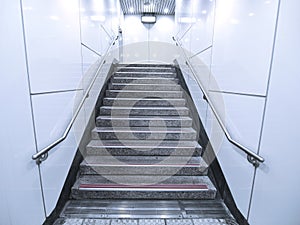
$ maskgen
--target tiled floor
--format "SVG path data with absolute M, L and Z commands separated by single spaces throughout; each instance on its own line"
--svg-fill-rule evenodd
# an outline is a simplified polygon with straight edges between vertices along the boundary
M 62 219 L 58 221 L 56 221 L 55 225 L 233 225 L 232 221 L 227 220 L 223 219 Z

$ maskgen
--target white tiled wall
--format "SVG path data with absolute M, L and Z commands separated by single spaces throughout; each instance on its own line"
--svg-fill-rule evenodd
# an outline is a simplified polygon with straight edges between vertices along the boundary
M 125 15 L 124 23 L 122 27 L 123 31 L 124 48 L 123 50 L 125 63 L 136 62 L 146 62 L 171 63 L 178 54 L 176 49 L 173 44 L 172 36 L 174 36 L 175 30 L 175 23 L 174 16 L 157 16 L 157 20 L 155 24 L 142 24 L 140 15 Z M 160 49 L 166 49 L 163 51 Z
M 242 93 L 246 93 L 262 95 L 266 95 L 266 88 L 269 72 L 273 41 L 275 28 L 278 0 L 262 1 L 250 1 L 228 0 L 226 1 L 216 1 L 216 17 L 214 33 L 212 69 L 212 73 L 219 85 L 220 90 Z
M 300 92 L 299 85 L 300 81 L 299 72 L 300 45 L 299 41 L 300 37 L 299 21 L 300 19 L 299 11 L 300 1 L 281 1 L 278 24 L 278 28 L 274 53 L 274 58 L 270 80 L 270 87 L 268 92 L 265 119 L 263 130 L 260 150 L 260 154 L 266 159 L 266 163 L 257 170 L 253 197 L 249 219 L 250 224 L 257 225 L 287 224 L 292 225 L 300 224 L 300 219 L 299 215 L 300 207 L 300 194 L 299 190 L 300 182 L 299 173 L 300 175 L 299 159 L 300 155 L 299 150 L 299 135 L 300 119 L 299 121 L 300 109 L 299 98 Z
M 264 1 L 240 1 L 236 0 L 220 1 L 198 1 L 194 0 L 186 1 L 178 0 L 176 22 L 177 37 L 186 51 L 188 57 L 196 55 L 189 60 L 197 74 L 197 78 L 209 95 L 215 107 L 233 138 L 253 151 L 258 153 L 258 147 L 260 142 L 267 87 L 276 23 L 276 18 L 278 7 L 278 0 Z M 238 207 L 246 218 L 248 216 L 254 172 L 254 167 L 246 160 L 246 155 L 227 141 L 210 108 L 198 101 L 196 96 L 191 93 L 197 105 L 198 111 L 217 154 L 221 166 Z M 187 82 L 190 89 L 197 89 L 192 82 Z
M 1 1 L 0 16 L 1 21 L 0 30 L 1 35 L 0 48 L 0 62 L 1 74 L 0 91 L 1 111 L 0 122 L 1 126 L 0 133 L 0 147 L 1 151 L 0 166 L 0 175 L 1 179 L 0 192 L 0 224 L 11 225 L 18 225 L 26 223 L 34 225 L 38 225 L 42 224 L 45 218 L 42 196 L 40 185 L 38 168 L 31 157 L 36 151 L 29 93 L 28 80 L 26 66 L 20 1 L 14 0 L 5 0 Z
M 0 214 L 0 223 L 11 225 L 30 224 L 35 225 L 42 224 L 46 216 L 50 215 L 57 202 L 86 124 L 93 110 L 90 104 L 94 104 L 106 77 L 100 74 L 96 82 L 97 88 L 91 94 L 75 122 L 66 140 L 53 149 L 50 153 L 47 161 L 38 167 L 31 157 L 35 153 L 59 138 L 69 123 L 84 93 L 83 89 L 87 88 L 101 60 L 93 51 L 99 52 L 103 55 L 112 42 L 112 37 L 116 34 L 120 9 L 117 0 L 103 2 L 95 1 L 88 7 L 82 3 L 89 3 L 85 1 L 75 1 L 65 0 L 61 1 L 41 2 L 34 0 L 27 1 L 2 1 L 1 20 L 1 40 L 1 59 L 0 63 L 3 76 L 1 83 L 1 100 L 2 104 L 1 117 L 1 132 L 2 156 L 0 173 L 4 185 L 1 185 L 1 194 L 0 209 L 5 215 Z M 91 15 L 101 17 L 105 11 L 105 19 L 102 24 L 106 31 L 100 27 L 99 21 L 95 21 L 93 29 Z M 88 12 L 89 20 L 85 23 L 84 12 Z M 92 49 L 82 46 L 82 42 Z
M 80 81 L 82 77 L 81 62 L 81 55 L 79 9 L 79 1 L 67 0 L 56 0 L 49 2 L 43 2 L 35 0 L 23 1 L 24 7 L 23 7 L 26 42 L 31 90 L 34 93 L 53 91 L 68 90 L 81 88 Z

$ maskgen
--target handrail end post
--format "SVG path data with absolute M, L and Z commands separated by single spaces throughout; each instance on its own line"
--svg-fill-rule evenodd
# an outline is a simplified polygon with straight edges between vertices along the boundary
M 254 157 L 250 155 L 249 156 L 248 154 L 247 159 L 255 168 L 257 168 L 261 165 L 260 164 L 259 160 L 258 160 Z
M 48 152 L 47 152 L 43 154 L 38 156 L 34 155 L 32 157 L 33 160 L 35 160 L 36 164 L 39 165 L 48 158 Z

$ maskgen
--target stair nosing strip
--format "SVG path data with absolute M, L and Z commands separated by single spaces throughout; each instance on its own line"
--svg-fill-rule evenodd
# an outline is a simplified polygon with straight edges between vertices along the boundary
M 95 185 L 87 184 L 79 184 L 78 190 L 93 191 L 106 190 L 117 191 L 208 191 L 209 189 L 207 185 L 206 184 L 192 185 L 122 185 L 115 185 L 93 184 Z M 183 188 L 184 186 L 189 187 L 193 187 L 194 185 L 194 188 Z M 171 189 L 170 186 L 174 186 Z M 162 188 L 165 187 L 167 188 Z
M 107 164 L 95 163 L 91 163 L 85 162 L 85 166 L 93 165 L 93 166 L 97 165 L 105 167 L 139 167 L 193 167 L 198 168 L 196 167 L 205 166 L 199 163 L 200 164 Z

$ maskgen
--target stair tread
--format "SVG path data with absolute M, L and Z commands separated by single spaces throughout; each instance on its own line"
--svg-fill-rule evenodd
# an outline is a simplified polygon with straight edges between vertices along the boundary
M 165 64 L 159 63 L 161 64 L 153 63 L 126 63 L 128 64 L 124 63 L 120 63 L 119 65 L 118 63 L 118 66 L 123 67 L 129 66 L 134 67 L 164 67 L 162 68 L 166 67 L 170 67 L 175 68 L 175 65 L 173 64 Z
M 125 120 L 123 119 L 132 120 L 177 120 L 193 120 L 189 117 L 185 116 L 165 116 L 161 117 L 150 115 L 152 116 L 133 116 L 127 117 L 129 116 L 121 116 L 123 115 L 114 116 L 100 115 L 96 118 L 99 119 L 103 119 L 120 120 Z
M 159 86 L 166 87 L 164 86 L 180 87 L 180 85 L 172 83 L 158 84 L 152 83 L 154 84 L 149 83 L 145 84 L 141 83 L 117 83 L 111 82 L 110 85 L 114 85 L 118 86 L 116 85 L 123 86 L 136 86 L 134 85 L 139 86 Z
M 178 78 L 174 78 L 160 77 L 111 77 L 115 80 L 129 79 L 136 80 L 168 80 L 172 81 L 174 80 L 178 80 Z
M 130 74 L 150 74 L 148 73 L 155 75 L 164 75 L 168 74 L 166 75 L 172 74 L 170 75 L 175 75 L 176 73 L 172 71 L 173 72 L 159 71 L 156 72 L 152 71 L 137 71 L 131 70 L 133 71 L 116 71 L 115 74 L 127 74 L 125 73 Z
M 137 90 L 114 90 L 110 89 L 106 91 L 115 92 L 139 92 L 154 93 L 152 92 L 159 93 L 182 93 L 182 91 L 180 90 L 168 91 L 170 90 L 166 91 L 159 90 L 159 91 L 154 90 L 156 91 L 152 91 L 146 90 L 147 91 Z
M 122 68 L 131 69 L 174 69 L 174 67 L 169 66 L 171 67 L 155 66 L 150 64 L 146 66 L 143 65 L 139 66 L 131 66 L 130 64 L 128 65 L 121 66 L 119 65 L 115 68 L 120 69 L 124 69 Z
M 111 97 L 106 97 L 103 99 L 112 100 L 126 100 L 141 101 L 139 100 L 148 101 L 163 101 L 161 100 L 166 101 L 185 101 L 185 99 L 183 98 L 140 98 L 134 97 L 130 98 L 128 97 L 124 98 L 120 98 L 116 97 L 117 98 Z
M 131 140 L 91 140 L 88 145 L 88 147 L 98 146 L 101 147 L 101 146 L 106 147 L 130 147 L 135 148 L 139 147 L 141 148 L 145 147 L 147 148 L 151 147 L 152 148 L 157 147 L 172 148 L 172 149 L 177 147 L 184 148 L 188 148 L 195 147 L 201 148 L 201 147 L 198 142 L 194 141 L 164 141 L 160 143 L 156 142 L 158 141 L 148 140 L 139 141 Z
M 192 157 L 188 156 L 184 157 L 172 156 L 173 157 L 167 156 L 103 156 L 99 157 L 91 156 L 86 156 L 81 164 L 86 166 L 91 165 L 115 166 L 146 166 L 144 167 L 153 166 L 160 167 L 169 166 L 173 166 L 202 167 L 207 167 L 207 165 L 201 157 Z
M 208 189 L 212 190 L 216 190 L 214 186 L 210 180 L 207 176 L 160 176 L 158 177 L 154 175 L 121 175 L 123 176 L 115 175 L 110 175 L 108 179 L 101 176 L 85 175 L 80 177 L 74 185 L 73 188 L 79 188 L 81 184 L 90 185 L 118 185 L 122 186 L 133 185 L 144 186 L 153 184 L 158 185 L 171 185 L 179 187 L 182 187 L 186 185 L 206 185 Z
M 150 107 L 139 107 L 131 106 L 133 107 L 121 106 L 102 106 L 99 108 L 108 109 L 124 109 L 129 110 L 140 109 L 144 109 L 149 110 L 149 108 Z M 174 109 L 179 110 L 189 110 L 189 108 L 185 107 L 178 106 L 170 107 L 163 106 L 159 107 L 161 106 L 157 106 L 155 107 L 151 107 L 150 109 L 153 110 L 176 110 Z
M 95 127 L 93 130 L 93 132 L 133 132 L 153 132 L 151 133 L 158 132 L 163 132 L 172 133 L 172 132 L 176 133 L 180 132 L 181 133 L 195 133 L 196 131 L 192 128 L 184 128 L 186 127 L 180 128 L 169 127 L 166 129 L 161 129 L 165 127 L 151 127 L 151 130 L 146 127 L 118 127 L 114 128 L 110 127 Z

